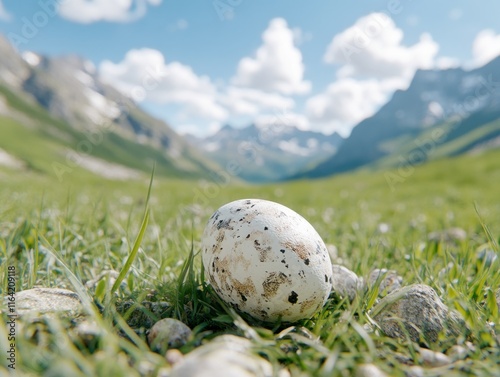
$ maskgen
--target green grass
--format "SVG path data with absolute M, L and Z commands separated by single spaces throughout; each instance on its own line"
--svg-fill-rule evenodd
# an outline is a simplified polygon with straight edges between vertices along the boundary
M 181 156 L 174 156 L 167 154 L 164 149 L 147 144 L 142 144 L 125 137 L 122 130 L 110 127 L 92 132 L 87 132 L 73 128 L 67 123 L 53 117 L 44 109 L 37 104 L 28 102 L 23 96 L 15 93 L 0 85 L 0 96 L 4 97 L 9 108 L 22 115 L 18 120 L 5 116 L 0 116 L 0 148 L 26 162 L 28 168 L 54 177 L 54 163 L 61 168 L 67 166 L 80 175 L 87 177 L 93 175 L 76 165 L 68 157 L 88 154 L 106 161 L 124 166 L 147 174 L 155 162 L 157 166 L 157 176 L 172 177 L 179 179 L 195 179 L 201 177 L 208 177 L 207 168 L 213 167 L 211 163 L 195 157 L 194 152 L 183 146 Z M 71 150 L 72 154 L 67 153 Z
M 449 156 L 460 153 L 467 148 L 471 146 L 476 142 L 490 135 L 498 134 L 500 131 L 500 121 L 497 120 L 486 124 L 463 135 L 447 143 L 441 147 L 437 149 L 433 157 L 438 158 L 445 156 Z
M 218 206 L 235 199 L 254 197 L 277 201 L 297 211 L 309 220 L 326 242 L 337 246 L 343 264 L 365 278 L 373 268 L 396 269 L 404 278 L 404 284 L 424 283 L 433 287 L 448 306 L 462 312 L 471 333 L 457 342 L 471 341 L 475 347 L 466 360 L 458 361 L 447 368 L 428 369 L 427 376 L 489 376 L 497 373 L 500 360 L 499 317 L 493 295 L 500 285 L 500 261 L 487 265 L 477 252 L 486 248 L 499 253 L 500 223 L 499 218 L 500 154 L 498 150 L 478 155 L 439 160 L 404 172 L 391 171 L 401 179 L 391 187 L 387 181 L 387 172 L 360 172 L 325 180 L 296 182 L 259 186 L 229 185 L 213 182 L 210 187 L 197 183 L 156 177 L 148 200 L 148 182 L 115 182 L 86 177 L 75 171 L 61 183 L 35 171 L 17 173 L 7 169 L 0 170 L 0 273 L 2 293 L 6 289 L 7 265 L 17 266 L 17 291 L 37 286 L 69 288 L 89 296 L 89 314 L 105 332 L 98 342 L 85 345 L 74 334 L 70 322 L 46 320 L 19 328 L 16 341 L 18 350 L 17 367 L 20 375 L 65 375 L 120 376 L 153 375 L 168 367 L 163 357 L 150 351 L 145 340 L 145 329 L 131 328 L 125 323 L 129 313 L 117 313 L 115 306 L 124 300 L 168 301 L 171 305 L 162 315 L 181 319 L 194 329 L 195 337 L 180 350 L 186 353 L 221 333 L 232 333 L 251 338 L 257 352 L 276 365 L 288 368 L 293 376 L 349 376 L 359 364 L 372 362 L 391 376 L 404 376 L 409 367 L 401 361 L 404 356 L 415 360 L 418 345 L 390 338 L 378 333 L 367 334 L 363 327 L 368 321 L 374 292 L 369 291 L 352 304 L 331 299 L 316 317 L 295 324 L 292 332 L 283 331 L 290 325 L 259 323 L 226 307 L 205 283 L 200 258 L 200 239 L 206 221 Z M 133 261 L 124 279 L 127 289 L 117 288 L 114 296 L 86 290 L 84 283 L 107 269 L 125 272 L 126 260 Z M 427 242 L 427 233 L 451 227 L 462 227 L 468 234 L 467 240 L 457 245 L 435 244 Z M 380 223 L 387 223 L 391 229 L 385 234 L 378 231 Z M 5 324 L 0 324 L 0 336 L 4 338 Z M 6 359 L 2 356 L 0 366 L 5 368 Z M 0 350 L 3 356 L 5 344 L 2 340 Z M 435 346 L 436 350 L 446 351 L 445 347 Z
M 422 132 L 416 137 L 411 137 L 407 136 L 392 140 L 380 147 L 391 154 L 373 163 L 368 167 L 377 169 L 394 167 L 399 166 L 419 156 L 425 160 L 435 160 L 461 154 L 485 140 L 494 138 L 500 131 L 500 121 L 497 120 L 492 122 L 484 124 L 465 134 L 450 140 L 447 139 L 456 124 L 448 122 L 438 126 L 442 133 L 440 137 L 435 136 L 436 128 L 432 127 Z
M 15 157 L 28 162 L 28 168 L 35 171 L 42 172 L 51 170 L 50 161 L 59 159 L 59 154 L 63 153 L 62 145 L 52 141 L 37 130 L 34 131 L 26 128 L 14 120 L 0 116 L 0 120 L 2 136 L 0 140 L 0 148 L 7 150 L 16 150 Z

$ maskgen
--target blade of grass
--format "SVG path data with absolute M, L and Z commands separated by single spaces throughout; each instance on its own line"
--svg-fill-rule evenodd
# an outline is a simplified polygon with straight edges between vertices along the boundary
M 149 204 L 153 182 L 155 169 L 155 165 L 153 168 L 150 180 L 143 218 L 140 229 L 135 241 L 132 249 L 129 255 L 125 264 L 121 270 L 117 278 L 112 287 L 110 293 L 111 298 L 119 287 L 130 269 L 137 255 L 149 222 L 150 212 Z
M 137 236 L 132 249 L 127 259 L 126 263 L 125 263 L 111 289 L 110 293 L 111 297 L 117 290 L 121 284 L 131 267 L 138 252 L 148 224 L 149 220 L 149 209 L 147 209 L 144 217 L 142 221 L 139 233 Z
M 84 285 L 76 275 L 72 271 L 68 265 L 57 255 L 57 253 L 50 243 L 43 235 L 39 235 L 40 241 L 45 244 L 45 247 L 42 246 L 44 251 L 52 256 L 57 263 L 62 267 L 65 272 L 68 279 L 74 288 L 80 299 L 84 307 L 89 314 L 98 312 L 94 304 L 93 305 L 93 300 L 88 293 Z
M 477 204 L 476 201 L 474 204 L 474 208 L 482 227 L 488 239 L 491 246 L 493 250 L 499 251 L 500 249 L 500 248 L 496 240 L 491 233 L 491 232 L 482 217 L 479 211 L 479 209 Z
M 149 352 L 149 348 L 143 339 L 140 338 L 134 331 L 119 314 L 115 312 L 114 315 L 114 320 L 116 321 L 117 325 L 126 335 L 132 342 L 137 348 L 143 352 Z

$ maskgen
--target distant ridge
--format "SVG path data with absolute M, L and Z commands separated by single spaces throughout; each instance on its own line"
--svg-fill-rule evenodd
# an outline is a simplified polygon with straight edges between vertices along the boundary
M 130 99 L 100 80 L 91 62 L 77 56 L 48 57 L 29 52 L 19 54 L 1 34 L 0 36 L 0 102 L 4 104 L 0 109 L 0 124 L 6 124 L 8 118 L 15 121 L 38 137 L 40 146 L 44 145 L 45 138 L 50 139 L 53 147 L 59 150 L 58 155 L 63 156 L 68 154 L 67 150 L 73 150 L 89 161 L 94 157 L 94 165 L 81 162 L 82 168 L 94 166 L 97 158 L 103 166 L 123 167 L 136 171 L 149 173 L 153 162 L 157 163 L 157 174 L 186 178 L 208 177 L 210 171 L 218 167 L 192 147 L 166 123 L 153 117 L 141 109 Z M 7 139 L 6 125 L 3 130 L 0 126 L 0 147 L 21 160 L 29 158 L 21 155 Z M 98 134 L 101 141 L 90 143 L 85 141 L 88 134 Z M 26 166 L 30 166 L 31 161 L 26 161 Z
M 412 151 L 421 149 L 419 161 L 463 153 L 500 136 L 500 56 L 482 67 L 468 71 L 458 68 L 442 70 L 421 70 L 417 71 L 408 89 L 396 91 L 390 100 L 373 116 L 362 121 L 353 129 L 352 133 L 342 144 L 335 155 L 312 168 L 291 176 L 292 179 L 303 178 L 317 178 L 350 171 L 364 167 L 383 167 L 396 166 L 406 159 Z M 430 131 L 438 128 L 441 136 L 436 140 L 432 139 Z
M 234 161 L 239 165 L 241 172 L 240 177 L 248 181 L 257 183 L 281 180 L 309 166 L 313 166 L 335 154 L 336 150 L 343 141 L 342 137 L 336 133 L 329 135 L 317 132 L 298 129 L 292 125 L 257 125 L 253 124 L 243 128 L 234 128 L 227 125 L 211 136 L 204 138 L 198 138 L 191 135 L 187 137 L 192 144 L 201 149 L 222 166 Z

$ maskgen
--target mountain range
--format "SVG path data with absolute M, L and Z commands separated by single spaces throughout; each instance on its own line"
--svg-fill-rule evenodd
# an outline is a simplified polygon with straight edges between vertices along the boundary
M 353 130 L 351 134 L 340 146 L 336 154 L 315 167 L 297 174 L 292 178 L 318 178 L 362 168 L 384 168 L 418 164 L 433 159 L 500 146 L 500 56 L 482 67 L 470 70 L 459 68 L 440 70 L 418 70 L 407 90 L 398 90 L 386 104 L 374 115 L 360 122 Z
M 47 57 L 31 52 L 18 53 L 0 34 L 0 151 L 6 160 L 19 162 L 13 165 L 42 172 L 52 172 L 57 169 L 60 175 L 67 171 L 76 169 L 111 178 L 128 179 L 150 171 L 152 164 L 156 161 L 158 174 L 182 178 L 214 178 L 214 171 L 222 169 L 230 162 L 238 163 L 239 178 L 253 182 L 264 182 L 280 180 L 318 163 L 334 154 L 343 138 L 336 134 L 327 136 L 321 133 L 301 130 L 291 125 L 250 126 L 240 129 L 227 126 L 208 138 L 200 138 L 193 136 L 181 137 L 166 123 L 151 116 L 130 99 L 100 79 L 92 63 L 77 56 Z M 20 142 L 21 137 L 30 143 Z
M 111 178 L 126 179 L 150 172 L 154 162 L 158 174 L 181 178 L 192 178 L 209 177 L 208 171 L 216 170 L 217 166 L 191 146 L 166 123 L 153 117 L 144 111 L 130 99 L 100 80 L 92 63 L 76 56 L 70 56 L 50 58 L 30 52 L 19 54 L 0 34 L 0 150 L 2 154 L 18 161 L 18 166 L 45 173 L 62 173 L 75 170 Z
M 189 141 L 222 166 L 236 163 L 241 172 L 240 177 L 247 181 L 260 183 L 281 180 L 308 168 L 311 168 L 334 154 L 344 139 L 336 133 L 326 135 L 320 132 L 301 130 L 283 120 L 263 125 L 257 125 L 253 124 L 243 128 L 234 128 L 227 125 L 211 136 L 201 138 L 190 135 L 186 135 Z
M 412 166 L 429 160 L 500 147 L 500 56 L 478 69 L 418 70 L 407 90 L 399 90 L 372 116 L 360 122 L 346 140 L 336 134 L 326 135 L 319 132 L 302 130 L 283 120 L 268 125 L 252 124 L 241 129 L 227 125 L 214 134 L 203 138 L 191 135 L 181 136 L 166 123 L 150 115 L 129 98 L 100 79 L 92 63 L 78 56 L 48 57 L 31 52 L 18 53 L 0 34 L 0 167 L 56 175 L 59 179 L 67 172 L 76 170 L 81 175 L 98 175 L 113 179 L 125 179 L 142 177 L 148 174 L 155 162 L 157 173 L 164 176 L 186 179 L 215 178 L 214 172 L 223 169 L 237 170 L 241 179 L 258 183 L 294 179 L 321 178 L 358 169 L 382 169 Z

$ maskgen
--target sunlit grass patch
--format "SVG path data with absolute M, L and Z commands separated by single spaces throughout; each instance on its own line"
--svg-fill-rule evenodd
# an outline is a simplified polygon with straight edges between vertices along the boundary
M 404 279 L 403 285 L 422 283 L 431 286 L 447 306 L 461 313 L 469 330 L 456 342 L 467 351 L 465 359 L 456 359 L 447 367 L 430 371 L 428 375 L 495 375 L 500 361 L 499 314 L 496 296 L 500 283 L 500 234 L 498 188 L 500 177 L 492 167 L 500 156 L 497 152 L 477 157 L 437 162 L 422 167 L 393 193 L 381 173 L 361 172 L 322 181 L 255 186 L 230 186 L 221 188 L 218 195 L 201 203 L 193 203 L 197 183 L 157 179 L 148 198 L 148 182 L 113 182 L 78 178 L 60 185 L 42 175 L 10 174 L 0 190 L 0 271 L 2 294 L 7 290 L 7 266 L 16 266 L 17 291 L 41 286 L 69 289 L 78 292 L 85 302 L 86 315 L 61 321 L 46 318 L 34 323 L 19 323 L 16 341 L 18 370 L 25 375 L 40 375 L 151 376 L 169 372 L 169 365 L 163 356 L 150 351 L 146 338 L 150 325 L 160 318 L 171 317 L 183 321 L 194 330 L 194 337 L 180 349 L 186 353 L 222 334 L 235 334 L 252 339 L 253 351 L 271 361 L 276 369 L 287 368 L 293 376 L 342 376 L 352 374 L 361 364 L 372 363 L 392 376 L 404 376 L 411 363 L 422 364 L 418 344 L 385 336 L 372 321 L 371 312 L 379 299 L 377 287 L 366 289 L 352 302 L 332 297 L 315 317 L 292 324 L 259 322 L 226 306 L 206 283 L 200 255 L 202 230 L 211 213 L 222 204 L 236 199 L 257 197 L 283 203 L 308 219 L 325 241 L 338 249 L 335 262 L 344 265 L 366 280 L 375 267 L 396 270 Z M 430 241 L 429 234 L 454 227 L 462 228 L 466 234 L 466 239 L 449 242 Z M 78 326 L 83 320 L 95 323 L 100 331 L 88 342 L 78 332 Z M 89 286 L 104 271 L 116 271 L 117 280 L 104 280 Z M 7 317 L 3 311 L 0 335 L 4 340 Z M 435 351 L 449 352 L 449 345 L 433 345 Z M 7 369 L 6 360 L 2 357 L 0 364 Z M 0 342 L 2 354 L 6 343 Z

